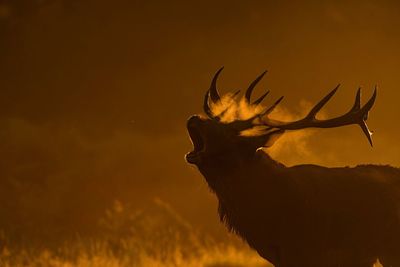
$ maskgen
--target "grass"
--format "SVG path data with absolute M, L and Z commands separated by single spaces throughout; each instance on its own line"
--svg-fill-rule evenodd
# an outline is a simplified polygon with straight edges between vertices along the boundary
M 77 237 L 58 247 L 46 248 L 34 246 L 19 246 L 7 244 L 5 236 L 0 234 L 0 267 L 7 267 L 273 267 L 255 252 L 233 235 L 228 237 L 224 242 L 218 242 L 207 234 L 200 232 L 176 213 L 168 204 L 156 199 L 153 208 L 143 211 L 133 210 L 117 201 L 112 208 L 106 211 L 104 216 L 99 222 L 100 234 L 94 237 Z M 382 267 L 378 261 L 373 267 Z
M 101 233 L 97 237 L 86 238 L 78 237 L 56 248 L 44 248 L 21 246 L 13 246 L 0 243 L 0 266 L 9 267 L 123 267 L 203 267 L 266 267 L 271 266 L 246 245 L 233 237 L 227 242 L 217 242 L 212 238 L 198 231 L 176 213 L 170 206 L 159 200 L 155 200 L 154 210 L 134 211 L 117 201 L 99 222 Z
M 173 253 L 169 254 L 167 258 L 161 255 L 156 255 L 152 253 L 148 253 L 144 250 L 121 254 L 116 253 L 106 244 L 102 242 L 98 242 L 89 247 L 82 247 L 80 243 L 75 244 L 76 247 L 63 248 L 64 252 L 47 250 L 33 251 L 29 252 L 25 250 L 13 251 L 4 248 L 0 257 L 0 266 L 9 267 L 20 267 L 24 266 L 41 267 L 70 267 L 74 266 L 79 267 L 123 267 L 128 266 L 165 267 L 170 266 L 179 267 L 183 266 L 192 267 L 239 267 L 243 266 L 256 267 L 267 267 L 269 265 L 253 252 L 245 248 L 241 249 L 233 246 L 221 246 L 205 248 L 200 255 L 196 253 L 192 255 L 184 255 L 182 249 L 178 247 Z

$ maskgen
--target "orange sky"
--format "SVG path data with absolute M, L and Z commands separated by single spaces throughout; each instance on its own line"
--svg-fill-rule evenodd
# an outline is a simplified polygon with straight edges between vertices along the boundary
M 376 163 L 400 166 L 399 127 L 397 123 L 400 112 L 399 98 L 400 70 L 400 4 L 395 1 L 259 1 L 61 1 L 0 1 L 0 147 L 3 152 L 0 158 L 0 175 L 5 183 L 17 193 L 27 195 L 19 208 L 26 211 L 21 218 L 35 212 L 63 220 L 67 213 L 81 223 L 91 214 L 81 215 L 75 208 L 84 206 L 97 214 L 114 198 L 142 205 L 155 196 L 168 201 L 185 216 L 204 225 L 217 224 L 214 199 L 197 170 L 185 163 L 182 156 L 192 148 L 185 127 L 186 117 L 201 112 L 202 98 L 215 71 L 224 64 L 225 68 L 220 80 L 220 90 L 224 92 L 243 88 L 265 69 L 270 70 L 255 92 L 260 95 L 267 88 L 271 90 L 269 101 L 285 94 L 282 106 L 295 115 L 304 111 L 304 107 L 316 102 L 340 82 L 342 87 L 323 112 L 328 117 L 344 113 L 351 107 L 358 85 L 364 87 L 364 100 L 372 94 L 373 86 L 378 83 L 378 97 L 369 119 L 369 127 L 375 131 L 373 150 L 357 126 L 340 129 L 294 133 L 283 140 L 274 156 L 288 164 L 313 163 L 335 166 Z M 33 201 L 41 204 L 34 208 L 28 205 Z

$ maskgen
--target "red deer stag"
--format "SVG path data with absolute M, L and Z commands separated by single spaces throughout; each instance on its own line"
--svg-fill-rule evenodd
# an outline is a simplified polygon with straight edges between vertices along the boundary
M 224 120 L 228 107 L 217 113 L 215 108 L 225 100 L 219 94 L 216 85 L 222 67 L 214 77 L 204 99 L 204 108 L 207 118 L 195 115 L 188 119 L 187 128 L 195 150 L 186 155 L 187 162 L 196 165 L 219 200 L 218 212 L 221 220 L 233 232 L 239 235 L 264 258 L 277 267 L 360 267 L 372 266 L 378 258 L 384 266 L 400 267 L 400 170 L 389 166 L 363 165 L 354 167 L 332 168 L 308 164 L 288 167 L 274 160 L 260 148 L 272 145 L 275 140 L 286 131 L 310 128 L 329 128 L 355 124 L 359 125 L 372 145 L 371 134 L 366 124 L 367 116 L 375 101 L 376 91 L 364 106 L 360 105 L 361 92 L 359 88 L 353 107 L 345 115 L 325 120 L 316 119 L 316 115 L 335 93 L 338 86 L 326 96 L 302 119 L 290 122 L 285 122 L 272 119 L 268 116 L 282 99 L 282 97 L 270 107 L 248 118 L 238 118 L 234 120 Z M 265 94 L 255 101 L 250 103 L 251 93 L 264 74 L 264 72 L 249 86 L 242 101 L 250 107 L 258 107 Z M 246 130 L 258 128 L 258 134 L 243 134 Z

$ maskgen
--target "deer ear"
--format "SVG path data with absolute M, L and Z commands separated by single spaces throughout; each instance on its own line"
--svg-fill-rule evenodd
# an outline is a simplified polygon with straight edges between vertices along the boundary
M 269 147 L 273 146 L 276 141 L 282 136 L 285 131 L 283 130 L 275 130 L 265 136 L 269 137 L 266 140 L 265 145 L 264 143 L 263 147 Z

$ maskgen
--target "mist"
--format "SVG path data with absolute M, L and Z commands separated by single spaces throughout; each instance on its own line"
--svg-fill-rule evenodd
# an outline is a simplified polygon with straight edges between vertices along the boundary
M 99 234 L 99 220 L 115 201 L 131 205 L 134 210 L 146 210 L 155 197 L 169 204 L 191 224 L 220 240 L 226 239 L 226 233 L 216 215 L 216 201 L 198 172 L 184 161 L 184 154 L 193 149 L 184 126 L 189 115 L 202 113 L 203 98 L 214 74 L 221 66 L 225 66 L 218 85 L 222 93 L 242 91 L 264 70 L 269 70 L 254 92 L 254 100 L 270 89 L 264 105 L 269 106 L 282 95 L 285 99 L 271 116 L 281 119 L 297 119 L 340 82 L 341 88 L 320 115 L 328 118 L 344 113 L 352 106 L 357 88 L 363 86 L 364 100 L 371 96 L 374 86 L 378 84 L 378 97 L 369 119 L 369 125 L 374 132 L 374 149 L 370 146 L 356 125 L 338 129 L 298 131 L 285 134 L 274 147 L 266 150 L 272 157 L 288 165 L 311 163 L 329 166 L 352 166 L 364 163 L 400 165 L 399 126 L 394 123 L 400 115 L 398 104 L 400 25 L 398 14 L 400 6 L 396 1 L 305 1 L 301 3 L 286 1 L 221 1 L 217 3 L 208 1 L 79 1 L 50 0 L 40 1 L 4 1 L 0 3 L 0 173 L 0 229 L 16 243 L 60 244 L 73 235 L 94 236 Z M 245 112 L 239 114 L 239 118 L 245 118 L 260 110 L 245 110 L 237 96 L 238 106 L 231 106 L 225 121 L 236 119 L 236 107 Z

